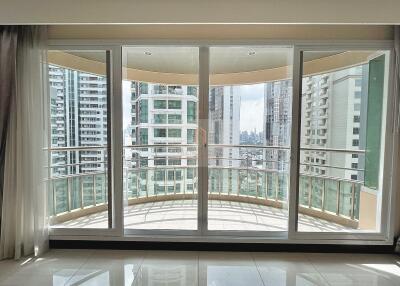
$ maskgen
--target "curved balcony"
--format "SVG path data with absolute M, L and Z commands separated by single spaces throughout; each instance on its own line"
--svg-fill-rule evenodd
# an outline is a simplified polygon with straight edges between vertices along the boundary
M 250 165 L 246 168 L 236 167 L 209 166 L 209 228 L 226 230 L 235 229 L 269 231 L 286 230 L 288 215 L 287 208 L 288 176 L 286 172 L 271 171 L 267 167 L 261 168 Z M 125 200 L 124 219 L 126 228 L 147 229 L 197 229 L 197 166 L 149 166 L 137 168 L 125 168 L 124 193 Z M 299 231 L 350 231 L 358 228 L 361 182 L 325 176 L 315 176 L 300 174 L 299 209 Z M 51 224 L 55 227 L 78 228 L 108 228 L 107 184 L 105 171 L 91 173 L 54 177 L 52 181 L 51 204 Z M 146 154 L 156 161 L 159 155 L 155 152 L 160 146 L 146 147 Z M 186 157 L 194 150 L 180 146 L 186 150 Z M 209 157 L 210 162 L 217 158 Z M 184 158 L 181 154 L 172 154 Z

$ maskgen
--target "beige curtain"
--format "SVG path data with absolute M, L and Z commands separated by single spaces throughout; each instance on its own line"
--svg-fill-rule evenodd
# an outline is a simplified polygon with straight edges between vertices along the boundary
M 44 68 L 46 43 L 46 28 L 35 26 L 18 26 L 17 31 L 16 68 L 16 91 L 10 102 L 8 127 L 5 154 L 2 219 L 0 238 L 0 259 L 7 258 L 17 258 L 34 253 L 36 256 L 46 250 L 48 242 L 47 218 L 47 185 L 46 181 L 47 175 L 47 156 L 45 150 L 47 143 L 47 128 L 48 108 L 46 92 L 47 88 L 46 79 L 47 70 Z
M 399 110 L 400 96 L 400 26 L 395 26 L 394 33 L 395 33 L 394 37 L 395 65 L 395 70 L 393 83 L 394 93 L 397 97 L 397 103 L 396 110 L 398 118 L 398 125 L 400 122 L 400 114 Z M 400 194 L 399 190 L 400 184 L 400 176 L 397 176 L 397 183 L 394 190 L 398 193 L 396 193 L 397 207 L 395 211 L 396 213 L 396 219 L 395 217 L 396 225 L 395 234 L 397 238 L 396 248 L 396 252 L 400 253 Z M 398 175 L 394 172 L 399 172 L 398 167 L 399 169 L 399 164 L 400 154 L 394 154 L 398 159 L 394 167 L 393 174 Z M 396 141 L 398 145 L 399 143 L 398 137 Z M 397 137 L 399 134 L 399 130 L 397 130 Z
M 4 26 L 0 26 L 0 227 L 1 225 L 1 216 L 3 192 L 4 165 L 5 159 L 6 142 L 10 111 L 11 99 L 15 96 L 16 84 L 15 80 L 16 76 L 16 59 L 17 29 L 14 27 Z

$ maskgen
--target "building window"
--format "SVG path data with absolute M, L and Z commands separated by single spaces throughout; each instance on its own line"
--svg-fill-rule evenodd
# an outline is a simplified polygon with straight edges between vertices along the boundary
M 154 100 L 153 106 L 154 104 L 154 109 L 166 109 L 167 107 L 167 105 L 166 100 Z
M 154 85 L 153 89 L 153 93 L 156 95 L 161 94 L 166 94 L 167 92 L 167 87 L 164 85 Z
M 140 82 L 139 85 L 139 93 L 140 95 L 144 94 L 148 94 L 148 83 Z
M 359 146 L 359 140 L 357 139 L 353 139 L 352 142 L 352 146 Z
M 187 104 L 187 123 L 196 123 L 197 116 L 196 115 L 197 110 L 197 106 L 196 102 L 190 101 L 188 101 Z
M 360 121 L 360 116 L 359 115 L 355 115 L 353 120 L 355 124 L 356 123 L 359 123 Z
M 154 114 L 154 123 L 159 124 L 166 124 L 167 122 L 167 115 L 165 114 Z
M 182 86 L 168 86 L 168 92 L 169 94 L 178 95 L 183 95 L 183 91 Z
M 181 136 L 181 129 L 168 129 L 168 137 L 173 138 L 180 138 Z
M 181 109 L 182 105 L 181 107 L 181 101 L 179 100 L 169 100 L 168 103 L 168 109 Z
M 154 137 L 167 137 L 166 134 L 167 136 L 167 132 L 165 128 L 154 128 Z
M 195 134 L 196 130 L 194 129 L 187 129 L 187 144 L 195 144 Z
M 357 169 L 358 167 L 358 163 L 352 163 L 351 165 L 352 169 Z
M 148 100 L 146 99 L 142 99 L 144 100 L 140 100 L 139 109 L 139 117 L 140 123 L 148 123 Z
M 168 117 L 168 123 L 171 124 L 181 124 L 182 122 L 182 116 L 179 114 L 169 114 Z
M 157 158 L 159 159 L 154 159 L 154 165 L 159 166 L 163 166 L 167 165 L 167 163 L 166 159 L 162 158 Z
M 358 135 L 359 133 L 359 128 L 353 128 L 353 133 L 354 135 Z
M 148 129 L 146 128 L 140 128 L 139 131 L 139 137 L 140 135 L 139 142 L 140 140 L 139 144 L 143 145 L 147 145 L 148 143 Z
M 197 96 L 197 90 L 198 90 L 196 86 L 188 86 L 187 89 L 187 95 Z

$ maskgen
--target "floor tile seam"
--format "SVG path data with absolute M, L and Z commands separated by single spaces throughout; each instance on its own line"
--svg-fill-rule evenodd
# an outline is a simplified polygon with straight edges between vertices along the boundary
M 306 255 L 306 258 L 307 260 L 313 268 L 321 277 L 326 284 L 327 282 L 327 285 L 332 286 L 332 285 L 329 281 L 329 280 L 323 273 L 319 271 L 317 267 L 315 265 L 312 259 L 311 260 L 311 256 Z
M 134 279 L 133 284 L 134 286 L 137 285 L 138 281 L 137 282 L 138 276 L 138 275 L 140 272 L 142 268 L 143 264 L 145 260 L 149 255 L 150 251 L 149 250 L 145 250 L 145 252 L 143 256 L 140 261 L 139 266 L 135 272 L 134 275 Z
M 64 284 L 64 286 L 68 285 L 68 283 L 78 272 L 79 271 L 82 269 L 83 269 L 84 265 L 86 265 L 89 260 L 94 254 L 95 250 L 91 250 L 89 255 L 86 258 L 80 265 L 78 269 L 74 271 L 74 272 Z
M 263 285 L 263 286 L 267 286 L 266 283 L 265 283 L 261 273 L 261 271 L 254 255 L 254 253 L 249 253 L 250 257 L 251 257 L 256 268 L 258 274 L 260 278 Z

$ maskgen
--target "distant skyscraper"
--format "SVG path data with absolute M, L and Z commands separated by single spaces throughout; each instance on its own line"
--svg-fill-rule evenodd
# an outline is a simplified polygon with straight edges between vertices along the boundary
M 107 83 L 105 77 L 51 65 L 50 64 L 49 69 L 50 95 L 51 97 L 51 118 L 52 140 L 52 147 L 73 147 L 96 146 L 107 146 Z M 53 166 L 60 165 L 60 167 L 52 169 L 53 174 L 70 174 L 85 173 L 103 170 L 107 159 L 107 150 L 77 150 L 66 152 L 53 152 L 52 159 Z
M 264 111 L 264 139 L 265 146 L 273 146 L 286 147 L 290 146 L 291 119 L 292 101 L 292 81 L 290 80 L 270 82 L 265 84 Z M 288 161 L 289 159 L 289 154 L 288 150 L 270 149 L 266 149 L 266 168 L 271 170 L 288 171 L 289 165 Z
M 310 76 L 303 79 L 301 145 L 310 148 L 331 148 L 347 150 L 365 148 L 365 126 L 366 110 L 367 100 L 360 100 L 367 96 L 368 65 L 363 65 L 329 73 Z M 301 159 L 301 172 L 317 175 L 323 175 L 347 179 L 362 180 L 363 176 L 362 172 L 348 169 L 359 169 L 363 163 L 362 155 L 357 154 L 319 151 L 305 151 Z

